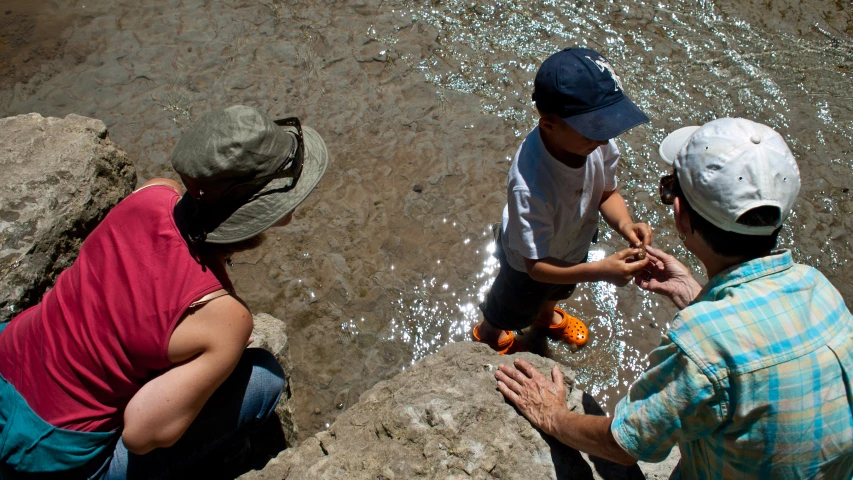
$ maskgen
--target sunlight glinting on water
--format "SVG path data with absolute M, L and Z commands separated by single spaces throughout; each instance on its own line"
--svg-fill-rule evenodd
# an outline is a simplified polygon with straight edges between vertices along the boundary
M 835 122 L 828 96 L 831 87 L 841 95 L 849 84 L 843 67 L 853 49 L 816 24 L 815 28 L 828 40 L 809 40 L 754 27 L 744 19 L 724 17 L 714 1 L 675 1 L 668 4 L 640 1 L 612 3 L 602 2 L 547 1 L 534 4 L 505 0 L 482 6 L 462 1 L 447 1 L 438 6 L 425 7 L 417 2 L 409 2 L 408 16 L 438 28 L 440 46 L 431 58 L 420 60 L 419 67 L 435 86 L 482 96 L 485 111 L 528 125 L 532 123 L 530 95 L 534 71 L 544 58 L 567 45 L 589 46 L 605 53 L 616 64 L 634 101 L 651 115 L 654 125 L 645 128 L 650 140 L 659 141 L 665 132 L 653 126 L 664 119 L 677 124 L 701 124 L 710 119 L 747 113 L 778 129 L 791 128 L 802 123 L 802 111 L 791 111 L 791 97 L 805 95 L 817 98 L 814 116 L 832 133 L 853 142 L 853 122 Z M 815 137 L 798 137 L 796 130 L 788 139 L 794 147 L 816 140 L 818 145 L 826 144 L 824 131 L 818 130 Z M 850 261 L 831 245 L 826 245 L 832 264 L 823 267 L 838 268 Z M 811 71 L 835 73 L 819 80 L 833 79 L 833 83 L 800 80 L 797 75 Z M 654 187 L 655 174 L 651 179 L 631 178 L 639 187 Z M 655 162 L 656 154 L 647 150 L 635 153 Z M 821 262 L 812 253 L 798 252 L 806 259 Z
M 479 249 L 472 245 L 472 254 L 484 257 L 482 268 L 474 277 L 474 283 L 454 291 L 448 291 L 451 286 L 434 277 L 426 278 L 410 292 L 401 292 L 400 297 L 392 303 L 394 314 L 382 337 L 384 341 L 401 341 L 408 345 L 413 353 L 412 363 L 429 354 L 433 353 L 446 344 L 470 338 L 470 332 L 474 325 L 482 319 L 478 306 L 485 297 L 499 267 L 498 261 L 492 255 L 495 249 L 495 241 L 489 241 Z M 472 244 L 471 239 L 467 238 L 463 244 Z M 488 236 L 488 231 L 484 230 L 483 237 Z M 437 264 L 442 259 L 436 259 Z
M 806 39 L 752 25 L 749 21 L 723 14 L 714 1 L 672 1 L 580 2 L 565 0 L 534 2 L 498 0 L 487 5 L 451 0 L 438 4 L 409 1 L 401 15 L 436 28 L 438 36 L 431 56 L 426 58 L 402 57 L 436 87 L 440 99 L 448 89 L 479 96 L 485 113 L 497 115 L 511 124 L 516 138 L 524 137 L 536 120 L 531 97 L 535 70 L 547 56 L 567 46 L 589 47 L 604 53 L 619 71 L 629 95 L 653 122 L 633 129 L 627 137 L 616 139 L 622 154 L 620 162 L 620 188 L 635 219 L 648 223 L 655 230 L 655 244 L 666 248 L 698 273 L 703 267 L 677 240 L 670 211 L 657 201 L 657 179 L 670 171 L 657 158 L 656 146 L 674 128 L 728 116 L 748 116 L 783 131 L 793 151 L 809 152 L 816 146 L 830 146 L 830 138 L 847 140 L 848 150 L 818 160 L 850 170 L 849 144 L 853 143 L 853 121 L 837 122 L 839 107 L 828 99 L 849 91 L 849 79 L 843 65 L 853 57 L 853 48 L 818 27 L 827 40 Z M 610 395 L 620 396 L 647 363 L 634 337 L 644 336 L 646 344 L 668 326 L 672 310 L 665 300 L 647 293 L 621 289 L 605 283 L 582 284 L 563 306 L 590 324 L 591 341 L 577 353 L 563 344 L 549 341 L 550 356 L 572 366 L 582 384 L 606 406 Z M 402 292 L 394 305 L 397 317 L 386 338 L 403 340 L 411 345 L 418 359 L 444 344 L 469 338 L 471 327 L 482 319 L 476 304 L 483 300 L 499 265 L 488 253 L 488 233 L 481 239 L 459 238 L 484 260 L 472 283 L 461 285 L 439 279 L 427 280 L 411 291 Z M 780 236 L 780 244 L 792 248 L 797 259 L 827 270 L 843 268 L 851 259 L 843 225 L 823 226 L 840 211 L 838 202 L 849 199 L 849 189 L 826 189 L 814 194 L 803 194 Z M 602 221 L 600 247 L 592 247 L 590 261 L 622 248 L 622 242 Z M 795 236 L 816 229 L 827 241 L 794 243 Z M 380 39 L 390 45 L 396 41 L 393 34 Z M 800 157 L 801 170 L 813 159 Z M 816 99 L 805 107 L 802 96 Z M 809 72 L 824 72 L 814 79 Z

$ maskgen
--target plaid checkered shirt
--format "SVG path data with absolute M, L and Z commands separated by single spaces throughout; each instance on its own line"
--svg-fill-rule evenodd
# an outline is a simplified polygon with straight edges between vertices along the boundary
M 618 403 L 611 429 L 618 444 L 635 458 L 652 462 L 663 460 L 677 443 L 683 457 L 671 478 L 710 479 L 748 478 L 775 479 L 812 478 L 853 479 L 853 319 L 840 294 L 821 273 L 813 268 L 793 263 L 790 251 L 780 250 L 771 255 L 737 265 L 713 277 L 692 304 L 677 314 L 659 347 L 649 355 L 650 366 L 631 387 L 627 396 Z

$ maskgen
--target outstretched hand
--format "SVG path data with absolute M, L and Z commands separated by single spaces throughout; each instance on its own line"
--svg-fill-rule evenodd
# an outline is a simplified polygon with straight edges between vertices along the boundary
M 646 266 L 648 262 L 648 257 L 641 260 L 634 260 L 641 251 L 639 248 L 627 248 L 603 259 L 598 262 L 599 264 L 600 279 L 621 287 L 626 285 L 641 272 Z
M 638 272 L 634 279 L 636 285 L 645 290 L 665 295 L 670 298 L 679 309 L 683 309 L 693 301 L 701 290 L 701 286 L 696 282 L 688 268 L 672 256 L 656 248 L 648 246 L 646 252 L 648 262 L 644 269 Z
M 514 366 L 499 365 L 499 369 L 495 376 L 498 381 L 497 388 L 533 425 L 549 435 L 553 435 L 561 412 L 568 411 L 566 404 L 566 392 L 564 384 L 564 376 L 555 363 L 551 372 L 552 380 L 549 380 L 528 362 L 522 359 L 515 359 Z

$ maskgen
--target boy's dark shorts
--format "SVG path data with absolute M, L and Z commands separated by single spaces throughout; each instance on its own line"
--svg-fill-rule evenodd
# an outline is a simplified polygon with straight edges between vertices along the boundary
M 520 272 L 508 264 L 505 253 L 502 247 L 501 236 L 498 231 L 495 236 L 496 248 L 494 255 L 500 262 L 500 270 L 489 291 L 485 301 L 479 305 L 486 321 L 494 328 L 504 330 L 520 330 L 531 325 L 539 318 L 540 310 L 547 301 L 557 301 L 569 298 L 575 289 L 576 284 L 554 284 L 539 282 L 533 279 L 525 272 Z

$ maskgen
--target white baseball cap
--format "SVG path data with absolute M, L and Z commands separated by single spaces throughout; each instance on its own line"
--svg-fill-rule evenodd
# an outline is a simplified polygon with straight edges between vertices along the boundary
M 769 127 L 746 119 L 724 118 L 712 121 L 702 126 L 683 127 L 669 134 L 660 145 L 659 152 L 662 159 L 675 168 L 681 189 L 691 207 L 705 219 L 723 230 L 742 234 L 767 236 L 781 226 L 790 213 L 800 188 L 800 175 L 796 161 L 781 135 Z M 764 206 L 780 208 L 780 218 L 773 226 L 749 226 L 737 223 L 737 219 L 748 210 Z

